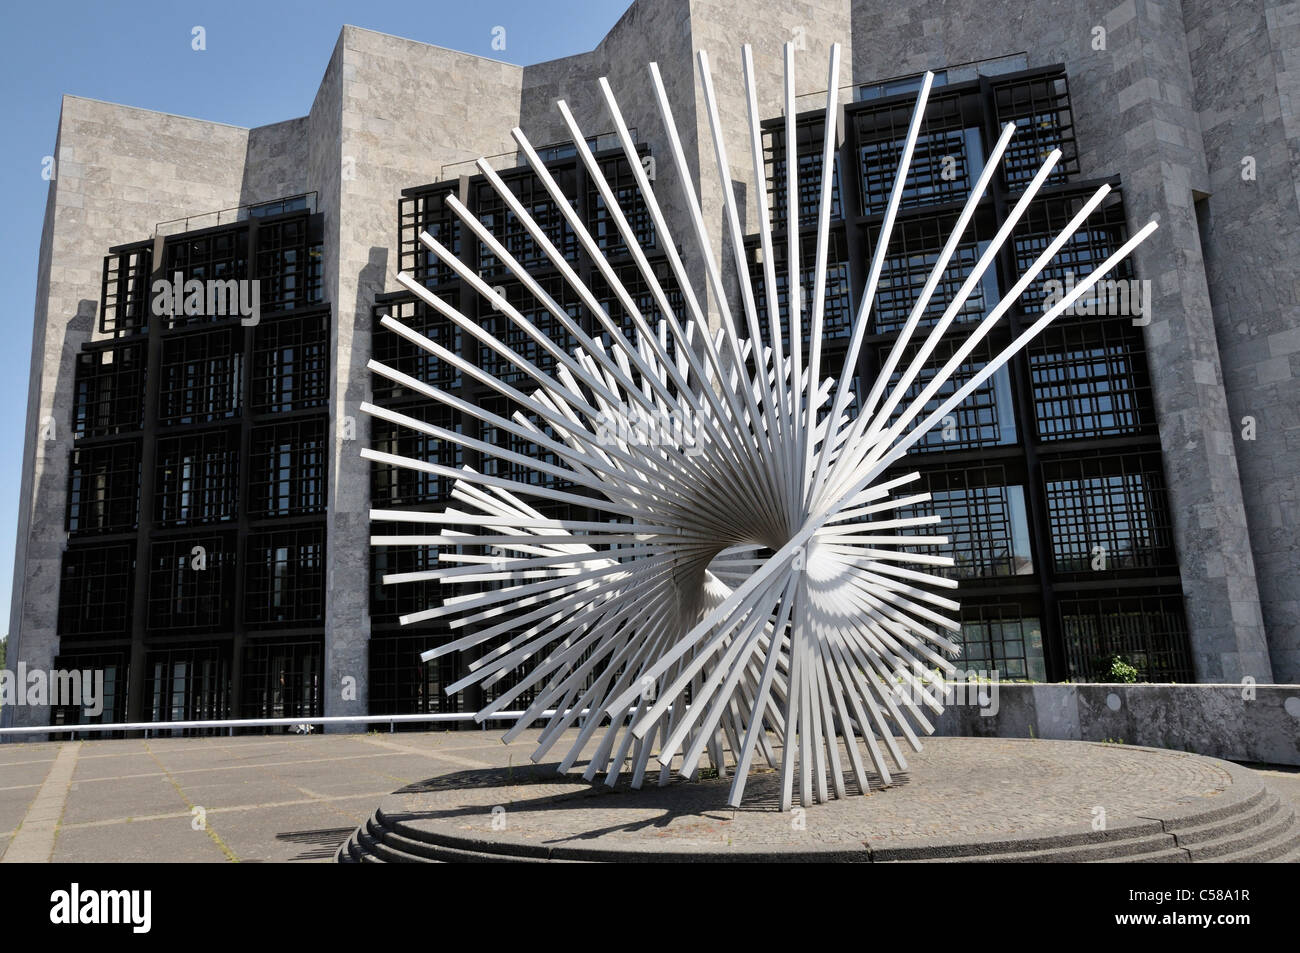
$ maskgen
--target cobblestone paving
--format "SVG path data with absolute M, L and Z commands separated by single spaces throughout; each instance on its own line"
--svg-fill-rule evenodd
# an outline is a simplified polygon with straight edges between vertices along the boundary
M 773 770 L 752 773 L 741 809 L 726 807 L 728 780 L 712 780 L 691 786 L 678 782 L 637 792 L 574 781 L 556 784 L 553 765 L 512 767 L 507 771 L 467 771 L 437 778 L 384 800 L 383 810 L 421 828 L 466 837 L 553 846 L 589 846 L 599 838 L 602 848 L 634 845 L 697 849 L 721 844 L 778 850 L 807 848 L 810 841 L 831 846 L 897 839 L 1049 833 L 1089 825 L 1097 807 L 1105 810 L 1108 825 L 1154 812 L 1186 807 L 1221 795 L 1232 783 L 1231 775 L 1211 761 L 1179 752 L 1157 752 L 1114 745 L 1025 740 L 931 738 L 890 788 L 878 788 L 874 777 L 870 796 L 856 797 L 856 787 L 846 775 L 846 789 L 854 796 L 828 810 L 815 805 L 794 816 L 778 814 L 779 775 Z

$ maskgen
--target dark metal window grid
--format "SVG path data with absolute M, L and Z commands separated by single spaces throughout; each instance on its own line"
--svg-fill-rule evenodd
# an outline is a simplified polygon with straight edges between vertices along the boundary
M 1088 485 L 1048 487 L 1048 473 L 1074 473 L 1091 456 L 1149 460 L 1150 466 L 1101 500 L 1123 502 L 1100 519 L 1121 543 L 1134 534 L 1123 521 L 1146 522 L 1159 541 L 1169 524 L 1142 333 L 1128 318 L 1069 315 L 954 411 L 954 441 L 942 440 L 942 424 L 890 472 L 895 476 L 919 468 L 925 486 L 936 479 L 967 481 L 986 497 L 949 516 L 941 530 L 963 545 L 962 520 L 1004 522 L 1012 491 L 1028 523 L 1028 553 L 1001 553 L 1002 575 L 984 575 L 991 560 L 962 553 L 962 604 L 998 604 L 1002 627 L 1025 621 L 1042 647 L 1041 661 L 985 649 L 983 658 L 1005 657 L 1007 669 L 1056 680 L 1071 677 L 1058 603 L 1106 584 L 1137 592 L 1160 590 L 1178 608 L 1178 570 L 1171 546 L 1125 550 L 1102 571 L 1057 571 L 1056 547 L 1078 547 L 1079 519 L 1065 519 L 1098 495 Z M 1079 167 L 1066 81 L 1059 66 L 947 85 L 932 97 L 874 305 L 858 386 L 871 385 L 901 328 L 983 161 L 984 150 L 1010 118 L 1018 122 L 1006 176 L 995 177 L 917 329 L 920 340 L 947 306 L 1011 204 L 1051 148 L 1062 148 L 1056 171 L 955 320 L 978 321 L 1066 223 L 1099 183 L 1069 184 Z M 851 103 L 845 107 L 837 167 L 854 171 L 839 181 L 846 218 L 831 223 L 831 240 L 844 242 L 850 267 L 851 307 L 857 307 L 915 98 L 908 93 Z M 1122 197 L 1116 189 L 997 327 L 967 363 L 975 367 L 1041 314 L 1045 279 L 1083 278 L 1126 238 Z M 1153 677 L 1191 680 L 1185 626 L 1166 625 L 1156 638 L 1179 642 L 1158 649 L 1182 668 L 1155 668 Z M 767 324 L 756 238 L 748 239 L 757 309 Z M 782 119 L 768 120 L 769 171 L 776 165 Z M 843 353 L 828 337 L 822 365 L 838 374 Z M 784 259 L 784 216 L 774 209 L 774 253 Z M 810 262 L 816 230 L 801 227 L 802 263 Z M 800 125 L 820 129 L 819 113 L 801 114 Z M 1006 470 L 1002 484 L 984 477 L 993 466 Z M 1134 278 L 1127 261 L 1115 277 Z M 787 289 L 780 287 L 782 314 L 787 312 Z M 1055 542 L 1054 527 L 1067 536 L 1063 545 Z M 940 503 L 953 506 L 950 489 Z M 769 181 L 770 195 L 781 185 Z
M 248 509 L 251 519 L 263 519 L 325 513 L 327 497 L 327 450 L 325 417 L 315 416 L 310 418 L 256 427 L 252 429 L 248 486 Z
M 1023 483 L 1011 477 L 1004 466 L 992 466 L 926 470 L 915 492 L 928 491 L 932 500 L 901 507 L 890 513 L 900 517 L 940 514 L 943 522 L 937 527 L 922 527 L 902 533 L 906 535 L 943 535 L 950 541 L 945 545 L 907 547 L 908 551 L 952 557 L 956 564 L 951 567 L 922 567 L 933 574 L 964 580 L 998 577 L 1031 576 L 1034 570 L 1029 540 Z
M 149 325 L 151 294 L 152 247 L 145 245 L 110 254 L 104 258 L 99 319 L 99 332 L 120 337 L 146 330 Z
M 157 722 L 222 719 L 231 715 L 231 649 L 229 644 L 203 644 L 187 646 L 170 646 L 149 651 L 145 657 L 144 694 L 150 721 Z M 173 733 L 185 736 L 210 735 L 224 732 L 214 728 L 198 729 L 173 729 Z
M 138 441 L 73 448 L 71 458 L 68 491 L 66 524 L 68 532 L 74 535 L 131 531 L 137 526 L 140 482 L 140 446 Z
M 458 713 L 465 710 L 463 693 L 448 695 L 444 689 L 460 676 L 460 668 L 454 656 L 445 656 L 426 663 L 418 659 L 421 653 L 446 642 L 450 637 L 448 632 L 407 631 L 372 638 L 369 644 L 370 714 Z M 455 722 L 447 725 L 397 725 L 397 730 L 455 729 Z
M 139 430 L 143 426 L 147 355 L 143 344 L 133 343 L 88 349 L 77 355 L 74 379 L 74 393 L 72 426 L 74 438 L 102 437 Z
M 182 633 L 217 632 L 231 627 L 234 618 L 236 558 L 234 533 L 193 536 L 153 542 L 150 548 L 148 608 L 148 626 L 150 630 Z M 193 551 L 200 547 L 204 550 L 200 555 Z
M 242 409 L 242 379 L 244 372 L 243 334 L 239 328 L 232 327 L 169 337 L 162 342 L 158 423 L 163 425 L 178 424 L 210 423 L 238 417 Z
M 324 595 L 325 531 L 322 526 L 251 534 L 246 541 L 244 619 L 247 626 L 260 628 L 295 626 L 321 626 L 324 621 Z
M 131 604 L 132 581 L 134 576 L 132 546 L 124 544 L 71 546 L 63 554 L 59 599 L 58 627 L 61 635 L 72 637 L 119 635 L 126 633 L 132 617 Z
M 101 329 L 119 340 L 87 344 L 78 356 L 68 517 L 73 538 L 60 591 L 60 649 L 65 652 L 98 651 L 109 642 L 138 676 L 123 684 L 126 718 L 223 717 L 244 698 L 240 663 L 252 634 L 246 616 L 296 642 L 322 640 L 325 438 L 331 381 L 330 305 L 322 299 L 322 220 L 299 197 L 254 208 L 239 222 L 167 237 L 156 275 L 147 273 L 155 241 L 110 248 L 102 290 Z M 148 282 L 157 276 L 172 280 L 177 269 L 184 279 L 256 278 L 262 291 L 260 322 L 246 327 L 237 315 L 149 322 Z M 261 547 L 285 539 L 277 531 L 308 543 L 292 546 L 292 560 Z M 249 555 L 261 556 L 272 582 L 262 588 Z M 194 546 L 205 548 L 206 569 L 194 569 Z M 93 533 L 98 542 L 93 548 L 77 541 Z M 250 611 L 249 593 L 266 603 Z
M 317 717 L 323 714 L 324 671 L 323 638 L 317 637 L 308 639 L 254 639 L 246 644 L 243 655 L 242 680 L 245 686 L 238 716 L 249 718 Z M 285 725 L 279 731 L 287 732 L 292 729 Z
M 1176 569 L 1171 522 L 1159 455 L 1099 454 L 1046 462 L 1042 465 L 1044 486 L 1050 515 L 1055 571 L 1059 576 L 1089 576 L 1101 571 L 1111 573 Z
M 1067 678 L 1072 681 L 1107 681 L 1112 659 L 1118 655 L 1138 669 L 1140 679 L 1151 681 L 1187 681 L 1192 668 L 1182 598 L 1175 593 L 1107 594 L 1063 600 L 1060 605 L 1061 624 L 1067 660 Z
M 1047 329 L 1027 349 L 1032 384 L 1037 435 L 1043 441 L 1107 437 L 1153 433 L 1155 425 L 1153 398 L 1141 334 L 1124 316 L 1083 323 L 1057 323 Z
M 176 273 L 180 273 L 185 283 L 194 278 L 200 281 L 217 280 L 243 280 L 249 278 L 248 255 L 248 231 L 246 227 L 238 226 L 230 229 L 190 236 L 182 235 L 167 239 L 164 249 L 165 279 L 172 282 Z M 222 318 L 212 315 L 186 315 L 177 302 L 175 313 L 164 316 L 167 328 L 179 328 L 208 323 Z M 173 289 L 173 294 L 179 295 L 181 289 Z
M 234 520 L 237 516 L 240 473 L 238 430 L 220 429 L 158 439 L 156 450 L 156 473 L 154 483 L 154 520 L 158 526 L 185 526 Z
M 329 398 L 331 366 L 330 318 L 327 312 L 279 318 L 261 323 L 254 330 L 254 342 L 251 399 L 251 409 L 254 414 L 280 414 L 325 408 Z

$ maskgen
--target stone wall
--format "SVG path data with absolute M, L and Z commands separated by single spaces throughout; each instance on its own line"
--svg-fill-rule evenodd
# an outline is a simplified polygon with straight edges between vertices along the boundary
M 59 648 L 56 627 L 62 554 L 66 546 L 65 516 L 76 356 L 98 320 L 103 258 L 111 246 L 151 236 L 158 223 L 196 213 L 239 205 L 244 187 L 244 165 L 250 142 L 247 129 L 68 96 L 63 98 L 55 150 L 55 177 L 49 182 L 46 217 L 41 241 L 10 627 L 8 666 L 22 660 L 32 669 L 48 669 Z M 6 724 L 48 724 L 46 708 L 4 709 Z
M 949 706 L 936 720 L 936 734 L 952 736 L 986 736 L 1108 742 L 1181 750 L 1230 760 L 1300 765 L 1300 688 L 1294 685 L 1000 684 L 981 699 L 973 693 L 954 696 L 965 703 Z
M 1017 0 L 922 0 L 903 6 L 875 0 L 853 0 L 854 81 L 863 82 L 1026 50 L 1030 67 L 1063 62 L 1069 79 L 1083 178 L 1120 175 L 1131 230 L 1155 218 L 1161 227 L 1134 253 L 1137 273 L 1154 284 L 1150 324 L 1143 329 L 1157 410 L 1176 546 L 1182 572 L 1194 669 L 1198 681 L 1273 680 L 1234 444 L 1194 205 L 1194 195 L 1209 188 L 1181 7 L 1177 2 L 1090 0 L 1079 3 L 1022 3 Z M 1094 49 L 1098 28 L 1104 29 L 1105 49 Z
M 370 464 L 358 455 L 370 442 L 370 425 L 358 408 L 370 395 L 371 311 L 378 293 L 397 289 L 397 210 L 401 189 L 441 179 L 444 165 L 504 151 L 518 118 L 522 68 L 353 27 L 344 27 L 312 116 L 322 115 L 319 142 L 334 152 L 315 164 L 327 227 L 327 294 L 335 303 L 331 458 L 327 550 L 325 713 L 329 715 L 365 714 L 368 698 Z M 355 678 L 356 695 L 342 696 L 343 678 Z
M 1224 378 L 1263 613 L 1276 681 L 1300 682 L 1300 504 L 1300 397 L 1300 286 L 1296 274 L 1300 227 L 1300 3 L 1189 0 L 1184 4 L 1191 69 L 1208 176 L 1207 194 L 1201 204 L 1203 243 Z

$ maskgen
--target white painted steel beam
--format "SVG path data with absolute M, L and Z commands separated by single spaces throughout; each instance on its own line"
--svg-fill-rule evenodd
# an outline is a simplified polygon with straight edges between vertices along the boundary
M 1049 155 L 939 319 L 920 336 L 924 316 L 1016 129 L 1006 125 L 911 310 L 886 366 L 853 413 L 853 377 L 923 122 L 932 76 L 927 73 L 917 98 L 839 381 L 820 379 L 834 161 L 838 147 L 839 45 L 828 63 L 812 289 L 804 314 L 798 237 L 800 174 L 797 156 L 785 161 L 787 237 L 783 273 L 776 258 L 766 190 L 757 189 L 761 289 L 748 268 L 720 104 L 706 53 L 699 56 L 699 78 L 739 302 L 727 298 L 728 274 L 714 255 L 700 197 L 657 65 L 648 68 L 691 243 L 673 231 L 607 80 L 599 85 L 637 189 L 634 200 L 613 190 L 566 103 L 557 104 L 576 151 L 647 295 L 635 296 L 521 130 L 512 131 L 521 153 L 613 300 L 605 302 L 486 160 L 477 166 L 523 230 L 589 310 L 601 335 L 594 338 L 547 292 L 496 233 L 454 197 L 447 206 L 568 335 L 561 344 L 428 233 L 419 240 L 519 333 L 493 334 L 407 274 L 401 284 L 517 372 L 509 384 L 390 317 L 383 325 L 508 400 L 513 410 L 499 415 L 372 360 L 370 368 L 424 397 L 517 438 L 512 447 L 493 443 L 367 403 L 362 411 L 405 430 L 480 453 L 484 470 L 367 449 L 366 458 L 454 480 L 453 504 L 440 513 L 375 509 L 375 524 L 417 524 L 371 538 L 374 547 L 421 547 L 436 555 L 429 569 L 387 575 L 385 585 L 476 583 L 402 619 L 404 624 L 443 618 L 457 635 L 422 658 L 468 652 L 465 674 L 447 690 L 507 684 L 476 718 L 518 717 L 507 740 L 538 720 L 544 725 L 534 759 L 544 758 L 584 710 L 591 713 L 559 760 L 563 771 L 588 756 L 585 778 L 642 785 L 656 760 L 660 785 L 675 771 L 697 778 L 705 761 L 731 782 L 730 801 L 739 805 L 756 754 L 779 766 L 782 808 L 865 792 L 870 782 L 888 784 L 907 762 L 895 735 L 916 751 L 942 703 L 924 682 L 932 670 L 951 675 L 960 644 L 949 558 L 924 550 L 945 544 L 924 492 L 907 492 L 917 473 L 885 479 L 886 469 L 1152 232 L 1151 222 L 949 396 L 939 396 L 972 352 L 1105 197 L 1103 186 L 974 328 L 954 321 L 1051 173 L 1059 154 Z M 741 54 L 749 160 L 757 181 L 766 181 L 767 164 L 752 51 Z M 784 144 L 796 144 L 795 50 L 784 50 Z M 685 305 L 680 315 L 648 252 L 664 253 Z M 633 201 L 655 227 L 655 249 L 642 249 L 630 219 Z M 598 519 L 548 518 L 537 503 L 587 507 Z M 678 244 L 695 246 L 705 285 L 696 289 Z M 937 372 L 925 366 L 941 343 L 954 353 Z M 506 341 L 527 339 L 547 362 L 527 358 Z M 496 475 L 493 459 L 528 478 Z M 788 290 L 783 314 L 776 288 L 783 276 Z M 801 347 L 805 326 L 811 338 L 806 368 Z M 591 496 L 547 485 L 562 480 Z M 532 695 L 521 712 L 503 710 Z

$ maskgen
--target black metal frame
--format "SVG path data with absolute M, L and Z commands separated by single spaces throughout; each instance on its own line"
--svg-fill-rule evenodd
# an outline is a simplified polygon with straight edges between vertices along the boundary
M 1144 665 L 1145 678 L 1188 681 L 1193 678 L 1149 379 L 1142 334 L 1127 317 L 1065 316 L 953 413 L 952 426 L 925 437 L 889 475 L 921 470 L 923 485 L 952 487 L 954 480 L 987 490 L 991 467 L 1003 475 L 995 507 L 1020 496 L 1028 525 L 1029 558 L 1004 559 L 1003 572 L 988 572 L 988 559 L 962 559 L 960 600 L 973 643 L 988 642 L 989 618 L 1006 630 L 1014 607 L 1026 621 L 1024 638 L 1009 640 L 1029 653 L 1030 637 L 1042 647 L 1042 658 L 999 656 L 1004 676 L 1054 680 L 1103 678 L 1110 659 L 1077 648 L 1075 616 L 1091 606 L 1096 644 L 1113 645 Z M 1072 182 L 1080 169 L 1064 68 L 1051 66 L 938 86 L 932 92 L 857 373 L 859 392 L 874 380 L 986 156 L 1006 120 L 1018 125 L 1001 174 L 994 177 L 969 229 L 974 239 L 960 248 L 920 325 L 931 326 L 1050 149 L 1061 148 L 1061 160 L 959 320 L 978 320 L 1063 226 L 1100 182 Z M 839 216 L 831 224 L 832 242 L 844 242 L 851 275 L 849 305 L 856 311 L 878 237 L 881 217 L 916 96 L 909 89 L 844 105 L 836 163 Z M 1126 237 L 1123 199 L 1116 188 L 970 359 L 968 374 L 1041 315 L 1045 280 L 1084 276 Z M 1071 523 L 1060 479 L 1079 470 L 1120 473 L 1128 517 L 1111 513 L 1082 529 Z M 1163 614 L 1146 641 L 1126 635 L 1132 624 L 1097 593 L 1104 589 L 1132 599 L 1158 592 Z M 1053 558 L 1063 532 L 1108 550 L 1105 570 L 1059 566 Z M 813 110 L 798 117 L 800 161 L 820 165 L 823 115 Z M 784 169 L 783 120 L 764 123 L 769 172 Z M 823 341 L 823 367 L 836 374 L 843 359 L 843 345 L 829 334 Z M 774 250 L 786 246 L 784 209 L 773 208 Z M 808 262 L 816 225 L 805 207 L 800 232 Z M 950 517 L 943 528 L 954 541 L 946 551 L 960 555 L 965 536 Z M 814 201 L 820 181 L 800 182 L 807 203 Z M 1130 258 L 1111 277 L 1135 278 Z M 952 178 L 942 177 L 944 155 L 953 155 Z M 1151 545 L 1129 546 L 1148 527 Z M 863 155 L 882 158 L 868 170 L 858 162 Z M 783 185 L 769 182 L 769 194 L 784 198 Z M 750 239 L 752 274 L 762 274 Z M 762 310 L 761 283 L 754 290 Z M 1118 635 L 1104 632 L 1108 619 Z
M 241 675 L 252 646 L 284 641 L 323 644 L 324 559 L 331 309 L 322 289 L 323 218 L 298 197 L 257 207 L 239 221 L 112 248 L 106 258 L 99 329 L 111 338 L 87 344 L 78 358 L 68 519 L 70 536 L 59 626 L 61 658 L 122 657 L 125 683 L 119 716 L 135 722 L 176 712 L 215 718 L 245 708 Z M 262 286 L 259 323 L 245 326 L 241 314 L 151 317 L 151 282 L 180 273 L 183 279 L 254 279 Z M 288 588 L 263 585 L 251 558 L 273 542 L 293 540 L 296 574 Z M 321 715 L 322 651 L 309 655 L 317 691 L 295 713 Z M 98 520 L 99 507 L 123 514 L 134 503 L 133 519 Z M 112 557 L 114 572 L 94 576 L 92 563 Z M 104 596 L 111 581 L 121 606 L 106 611 Z M 194 569 L 194 546 L 203 546 L 207 569 Z M 136 479 L 120 458 L 133 449 Z
M 1121 634 L 1134 628 L 1129 616 L 1102 611 L 1116 600 L 1158 593 L 1163 614 L 1146 641 L 1102 634 L 1092 641 L 1121 646 L 1138 662 L 1159 661 L 1143 674 L 1151 678 L 1191 679 L 1177 567 L 1167 546 L 1148 559 L 1125 552 L 1103 572 L 1067 573 L 1053 561 L 1053 518 L 1064 531 L 1069 508 L 1053 476 L 1080 467 L 1140 467 L 1144 493 L 1131 492 L 1127 504 L 1147 503 L 1146 523 L 1169 526 L 1141 332 L 1125 319 L 1064 318 L 953 414 L 952 426 L 919 444 L 893 472 L 919 471 L 936 498 L 927 511 L 945 511 L 953 548 L 966 547 L 958 568 L 971 661 L 998 666 L 1004 677 L 1054 680 L 1101 677 L 1100 660 L 1087 655 L 1078 620 L 1091 606 L 1094 629 L 1113 619 Z M 936 87 L 929 110 L 854 383 L 855 399 L 876 376 L 1002 124 L 1013 118 L 1021 129 L 929 311 L 921 327 L 934 322 L 1049 149 L 1061 148 L 1062 157 L 1039 199 L 957 320 L 978 320 L 1097 183 L 1071 183 L 1079 170 L 1067 78 L 1059 65 Z M 879 232 L 882 208 L 914 102 L 914 91 L 901 85 L 897 94 L 858 99 L 845 106 L 836 160 L 823 367 L 837 372 Z M 399 266 L 482 325 L 509 337 L 509 325 L 418 243 L 425 228 L 531 314 L 539 308 L 475 242 L 467 243 L 443 199 L 454 193 L 492 227 L 511 224 L 481 178 L 465 178 L 404 190 L 398 211 Z M 372 555 L 372 713 L 401 711 L 400 688 L 383 689 L 375 675 L 398 646 L 428 646 L 448 635 L 425 625 L 412 630 L 398 627 L 396 616 L 432 605 L 439 595 L 426 586 L 380 589 L 381 575 L 431 565 L 429 555 L 391 547 Z M 477 343 L 404 293 L 377 299 L 373 348 L 376 358 L 482 406 L 496 407 L 495 395 L 380 328 L 378 318 L 389 312 L 476 364 L 485 356 Z M 823 117 L 815 110 L 798 116 L 804 294 L 810 289 Z M 1043 278 L 1060 277 L 1068 266 L 1082 274 L 1124 235 L 1124 209 L 1118 193 L 1104 203 Z M 502 173 L 600 298 L 604 284 L 526 168 Z M 441 509 L 449 488 L 445 479 L 403 484 L 389 467 L 375 465 L 371 489 L 377 505 Z M 423 399 L 376 375 L 375 401 L 487 440 L 522 443 L 479 422 L 416 409 Z M 783 125 L 776 119 L 763 125 L 778 272 L 785 253 Z M 970 361 L 968 374 L 1036 318 L 1043 290 L 1040 279 Z M 549 165 L 588 224 L 599 218 L 596 193 L 578 162 L 563 156 Z M 572 300 L 516 223 L 505 242 L 567 308 Z M 760 322 L 766 328 L 766 300 L 755 238 L 747 240 Z M 376 420 L 371 435 L 401 453 L 415 437 Z M 653 310 L 631 262 L 617 262 L 633 296 Z M 484 467 L 479 454 L 448 451 L 441 462 Z M 600 154 L 605 173 L 622 183 L 621 155 Z M 574 508 L 542 506 L 543 510 L 583 518 Z M 415 455 L 437 454 L 436 442 L 425 441 Z M 483 693 L 466 693 L 465 707 L 481 705 Z M 591 331 L 590 316 L 575 305 L 572 312 Z M 444 677 L 459 669 L 446 659 L 438 663 Z M 522 340 L 520 352 L 548 361 Z M 1111 513 L 1103 526 L 1125 526 Z M 880 158 L 863 168 L 861 156 Z M 1128 265 L 1116 277 L 1133 277 Z
M 479 324 L 509 342 L 521 355 L 546 369 L 554 362 L 417 241 L 421 229 L 429 232 L 503 293 L 507 300 L 563 340 L 562 328 L 478 241 L 465 241 L 456 218 L 444 204 L 445 195 L 458 195 L 514 256 L 529 264 L 530 273 L 591 337 L 606 334 L 481 176 L 405 189 L 398 206 L 399 266 Z M 444 594 L 438 585 L 414 583 L 392 588 L 380 585 L 382 574 L 432 567 L 437 554 L 422 547 L 385 547 L 372 550 L 370 711 L 381 714 L 474 709 L 486 700 L 483 692 L 472 688 L 452 699 L 430 699 L 427 686 L 451 682 L 463 663 L 458 658 L 407 668 L 397 653 L 431 645 L 448 636 L 432 626 L 401 627 L 397 616 L 434 605 Z M 408 293 L 379 295 L 373 314 L 372 353 L 376 359 L 433 386 L 452 391 L 471 404 L 507 412 L 503 398 L 381 327 L 380 319 L 388 313 L 466 359 L 518 384 L 523 375 Z M 547 168 L 560 184 L 646 320 L 654 327 L 660 316 L 643 278 L 612 224 L 594 183 L 571 149 L 548 152 Z M 499 172 L 618 325 L 629 330 L 632 323 L 530 169 L 522 167 Z M 685 304 L 637 191 L 625 156 L 617 149 L 596 151 L 598 164 L 614 191 L 678 317 L 684 317 Z M 474 417 L 445 410 L 381 376 L 372 375 L 374 403 L 526 453 L 538 453 L 535 444 L 501 432 Z M 446 504 L 451 482 L 375 463 L 372 467 L 372 501 L 377 508 L 440 509 Z M 425 438 L 382 421 L 370 421 L 370 445 L 455 466 L 503 472 L 504 464 L 453 444 Z M 540 511 L 588 519 L 585 509 L 533 501 Z M 375 534 L 397 532 L 390 524 L 374 524 Z M 563 480 L 549 485 L 572 490 Z M 507 679 L 492 691 L 505 691 Z

